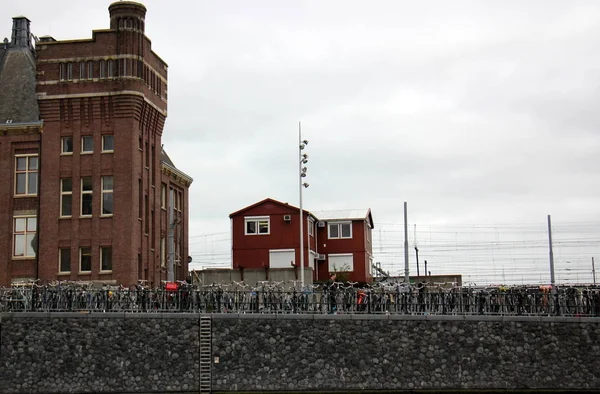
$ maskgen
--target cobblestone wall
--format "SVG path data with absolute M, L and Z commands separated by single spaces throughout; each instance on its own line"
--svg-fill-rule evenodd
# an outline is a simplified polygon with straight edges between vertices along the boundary
M 255 319 L 219 319 L 214 321 L 214 352 L 219 358 L 219 364 L 214 365 L 213 386 L 216 390 L 267 390 L 434 389 L 499 389 L 552 388 L 579 389 L 600 388 L 600 378 L 597 374 L 597 361 L 600 357 L 600 321 L 591 319 L 586 320 L 542 318 L 522 319 L 443 317 L 420 317 L 411 319 L 382 316 L 378 319 L 351 319 L 347 316 L 318 316 L 314 319 L 287 319 L 282 316 L 275 320 Z
M 97 315 L 57 314 L 39 318 L 27 317 L 7 318 L 3 316 L 0 326 L 0 393 L 26 393 L 141 392 L 164 392 L 196 389 L 198 382 L 199 361 L 198 356 L 198 319 L 181 318 L 176 315 L 161 319 L 158 315 L 127 315 L 121 314 Z
M 423 389 L 545 389 L 600 389 L 596 363 L 600 356 L 600 319 L 468 317 L 457 316 L 435 317 L 322 315 L 317 316 L 261 315 L 214 315 L 213 320 L 213 391 L 241 391 Z M 67 314 L 0 315 L 0 393 L 198 392 L 199 372 L 199 316 L 170 314 L 105 314 L 89 315 Z

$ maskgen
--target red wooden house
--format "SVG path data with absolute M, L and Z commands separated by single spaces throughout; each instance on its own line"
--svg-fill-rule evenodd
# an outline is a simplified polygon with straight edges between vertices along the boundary
M 371 232 L 374 226 L 370 209 L 356 210 L 310 212 L 303 209 L 303 228 L 304 266 L 307 272 L 312 272 L 313 280 L 327 280 L 329 272 L 348 272 L 350 281 L 365 282 L 372 282 L 372 243 Z M 300 255 L 300 209 L 291 205 L 268 198 L 230 214 L 232 234 L 232 269 L 259 268 L 267 268 L 271 269 L 299 267 Z

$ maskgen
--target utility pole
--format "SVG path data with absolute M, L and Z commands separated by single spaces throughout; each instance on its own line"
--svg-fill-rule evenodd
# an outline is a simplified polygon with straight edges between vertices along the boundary
M 552 240 L 551 221 L 551 217 L 549 214 L 547 217 L 548 226 L 549 248 L 550 271 L 550 276 L 551 284 L 554 291 L 555 282 L 554 265 L 553 247 Z
M 418 253 L 419 251 L 417 246 L 416 235 L 416 223 L 414 226 L 414 246 L 416 254 L 416 262 L 417 272 L 417 276 L 420 276 L 420 271 Z
M 410 283 L 409 274 L 409 256 L 408 249 L 407 216 L 407 202 L 404 202 L 404 227 L 405 239 L 404 244 L 405 266 L 405 281 L 406 283 Z
M 596 281 L 595 266 L 594 257 L 592 257 L 592 268 L 593 280 L 593 284 L 596 285 Z
M 174 249 L 175 251 L 174 238 L 175 223 L 174 214 L 174 189 L 170 189 L 169 198 L 169 218 L 168 241 L 168 261 L 167 282 L 174 282 Z

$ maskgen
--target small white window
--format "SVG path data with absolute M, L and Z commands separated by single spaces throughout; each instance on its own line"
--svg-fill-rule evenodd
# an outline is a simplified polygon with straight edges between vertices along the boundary
M 100 260 L 101 272 L 103 273 L 107 273 L 112 272 L 112 247 L 108 246 L 104 246 L 100 248 Z
M 353 254 L 328 254 L 328 263 L 329 272 L 354 272 L 353 265 Z
M 62 248 L 60 249 L 59 250 L 59 273 L 66 274 L 66 273 L 70 273 L 71 267 L 70 269 L 71 259 L 71 250 L 67 248 Z
M 61 202 L 60 213 L 60 217 L 72 217 L 72 178 L 62 178 L 61 181 L 61 192 L 60 196 Z
M 104 176 L 101 178 L 102 188 L 102 196 L 101 205 L 102 203 L 101 212 L 102 216 L 113 216 L 113 176 Z
M 308 224 L 308 230 L 309 236 L 314 236 L 314 222 L 312 218 L 310 218 Z
M 270 220 L 268 216 L 262 217 L 245 217 L 245 235 L 270 235 Z
M 93 136 L 82 136 L 81 149 L 81 153 L 84 154 L 89 154 L 93 152 Z
M 113 152 L 114 150 L 114 139 L 113 135 L 103 135 L 102 138 L 102 152 L 104 153 Z
M 37 228 L 37 217 L 14 217 L 13 238 L 13 257 L 32 258 L 36 256 L 36 252 L 33 240 L 35 239 Z
M 91 248 L 89 247 L 84 247 L 80 248 L 80 260 L 79 269 L 80 273 L 90 273 L 92 269 L 92 265 Z
M 73 139 L 70 135 L 66 137 L 62 137 L 61 140 L 61 154 L 64 155 L 72 155 L 73 153 Z
M 339 222 L 337 223 L 329 223 L 328 230 L 328 239 L 348 239 L 352 238 L 352 226 L 351 222 Z

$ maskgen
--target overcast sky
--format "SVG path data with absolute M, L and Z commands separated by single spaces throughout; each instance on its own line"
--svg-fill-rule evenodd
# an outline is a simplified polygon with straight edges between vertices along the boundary
M 539 249 L 535 257 L 541 265 L 528 266 L 528 252 L 511 248 L 512 259 L 498 257 L 491 245 L 484 256 L 473 253 L 490 241 L 521 240 L 533 249 L 525 229 L 535 227 L 535 238 L 543 240 L 548 213 L 567 239 L 588 240 L 573 250 L 563 248 L 559 263 L 577 261 L 578 269 L 590 273 L 592 256 L 600 257 L 600 89 L 600 2 L 596 1 L 322 1 L 147 0 L 146 32 L 154 49 L 169 65 L 169 113 L 162 141 L 176 165 L 195 179 L 190 191 L 190 248 L 195 261 L 224 261 L 228 256 L 229 213 L 268 197 L 298 205 L 298 121 L 302 121 L 303 136 L 309 140 L 308 188 L 303 195 L 306 210 L 372 208 L 375 225 L 376 259 L 395 272 L 403 269 L 403 201 L 408 201 L 412 265 L 414 261 L 413 238 L 421 239 L 421 259 L 429 259 L 435 273 L 477 274 L 482 266 L 495 265 L 493 282 L 505 272 L 547 270 L 547 244 Z M 72 1 L 2 0 L 1 35 L 10 37 L 11 16 L 24 15 L 31 20 L 34 35 L 50 35 L 59 40 L 91 37 L 91 29 L 109 28 L 108 0 Z M 462 245 L 464 236 L 472 245 L 451 258 L 449 253 L 428 251 L 425 243 Z

